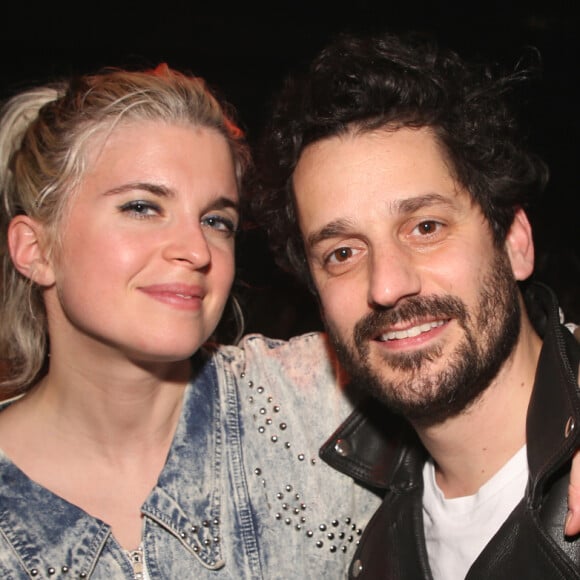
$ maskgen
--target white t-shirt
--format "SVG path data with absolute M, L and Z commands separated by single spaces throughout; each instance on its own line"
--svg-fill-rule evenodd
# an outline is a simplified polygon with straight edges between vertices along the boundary
M 434 580 L 457 580 L 464 579 L 471 565 L 511 512 L 523 497 L 528 478 L 528 469 L 525 445 L 487 482 L 483 485 L 475 495 L 450 499 L 446 499 L 436 483 L 433 460 L 426 461 L 423 471 L 424 488 L 423 501 L 423 513 L 427 552 Z

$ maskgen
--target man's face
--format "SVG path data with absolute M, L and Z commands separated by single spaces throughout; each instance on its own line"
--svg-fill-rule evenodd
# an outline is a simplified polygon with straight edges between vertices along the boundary
M 427 425 L 441 422 L 463 410 L 489 385 L 517 342 L 520 321 L 519 296 L 508 250 L 495 247 L 489 227 L 480 210 L 451 175 L 445 158 L 430 129 L 402 129 L 331 137 L 305 148 L 293 176 L 298 216 L 312 275 L 318 292 L 327 328 L 343 364 L 355 379 L 414 423 Z

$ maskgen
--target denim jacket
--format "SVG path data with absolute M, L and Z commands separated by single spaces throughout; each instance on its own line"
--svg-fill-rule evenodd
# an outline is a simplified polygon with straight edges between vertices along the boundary
M 324 336 L 314 332 L 285 342 L 250 334 L 237 346 L 220 347 L 200 360 L 185 394 L 183 409 L 172 445 L 158 482 L 143 505 L 143 545 L 147 569 L 152 579 L 279 579 L 310 578 L 335 580 L 344 577 L 365 523 L 381 502 L 377 497 L 317 459 L 319 446 L 352 409 L 347 397 L 340 394 L 341 383 Z M 115 539 L 109 526 L 29 479 L 0 450 L 0 578 L 5 579 L 86 579 L 102 580 L 139 578 L 128 556 Z

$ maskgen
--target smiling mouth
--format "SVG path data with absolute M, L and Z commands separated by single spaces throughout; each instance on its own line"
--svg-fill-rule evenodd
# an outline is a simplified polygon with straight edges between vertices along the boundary
M 384 342 L 395 340 L 398 340 L 415 337 L 430 331 L 434 328 L 440 327 L 448 322 L 448 320 L 438 320 L 414 326 L 407 329 L 388 332 L 377 337 L 377 340 Z
M 205 297 L 205 292 L 203 288 L 192 285 L 178 284 L 157 284 L 138 288 L 143 292 L 158 301 L 175 307 L 190 310 L 199 310 Z

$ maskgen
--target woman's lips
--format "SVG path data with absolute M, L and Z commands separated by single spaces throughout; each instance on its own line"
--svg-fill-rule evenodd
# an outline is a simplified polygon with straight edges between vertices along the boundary
M 140 287 L 140 290 L 157 301 L 183 309 L 190 310 L 199 310 L 205 295 L 203 287 L 195 285 L 173 284 L 158 284 L 155 285 Z

